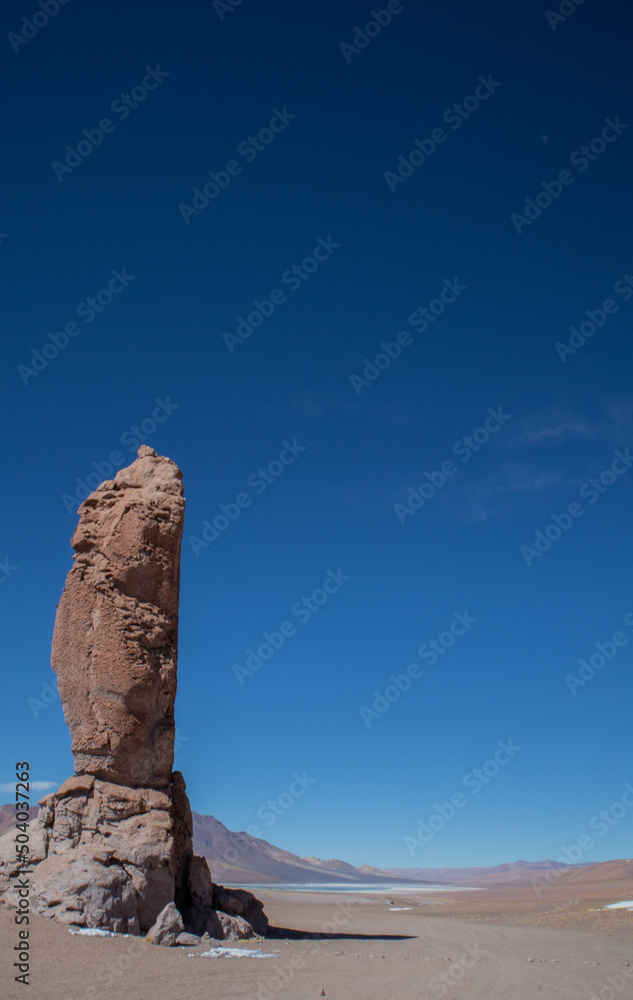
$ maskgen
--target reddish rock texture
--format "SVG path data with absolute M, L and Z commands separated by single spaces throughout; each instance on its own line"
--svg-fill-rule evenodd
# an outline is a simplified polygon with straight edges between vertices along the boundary
M 56 672 L 65 715 L 71 734 L 76 773 L 128 786 L 168 790 L 170 785 L 174 750 L 174 707 L 176 688 L 180 548 L 184 518 L 183 474 L 169 458 L 158 457 L 151 447 L 141 446 L 138 459 L 96 489 L 79 507 L 80 520 L 71 542 L 77 553 L 58 608 L 53 640 L 52 665 Z
M 66 924 L 138 934 L 154 929 L 157 942 L 174 943 L 179 930 L 201 928 L 222 938 L 264 933 L 269 926 L 261 905 L 251 894 L 214 885 L 206 860 L 193 855 L 191 810 L 182 774 L 173 771 L 180 553 L 184 516 L 182 474 L 173 462 L 142 445 L 137 461 L 97 488 L 79 508 L 80 520 L 72 540 L 76 553 L 58 609 L 54 633 L 52 660 L 71 737 L 76 772 L 58 791 L 42 799 L 38 819 L 31 825 L 31 907 Z M 0 839 L 0 898 L 14 906 L 20 903 L 9 883 L 18 875 L 13 831 Z

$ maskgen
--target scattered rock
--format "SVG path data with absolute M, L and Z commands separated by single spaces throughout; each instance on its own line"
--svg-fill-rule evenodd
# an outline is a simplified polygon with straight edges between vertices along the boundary
M 232 940 L 249 939 L 256 936 L 252 926 L 239 916 L 232 916 L 213 908 L 198 906 L 193 906 L 186 914 L 186 927 L 188 931 L 203 938 L 209 937 L 218 940 Z
M 216 911 L 210 907 L 194 905 L 187 912 L 185 925 L 185 929 L 189 932 L 198 936 L 203 940 L 212 939 L 223 940 L 223 930 Z
M 232 916 L 220 911 L 216 911 L 223 930 L 224 940 L 237 940 L 250 939 L 257 936 L 254 930 L 250 924 L 240 916 Z
M 178 936 L 184 931 L 184 927 L 181 915 L 173 902 L 169 902 L 164 908 L 151 928 L 146 938 L 147 941 L 152 944 L 166 946 L 170 947 L 176 944 Z
M 176 939 L 176 945 L 193 946 L 200 944 L 201 938 L 196 935 L 184 931 L 179 933 Z
M 213 906 L 224 913 L 234 916 L 243 918 L 253 929 L 257 935 L 265 936 L 269 928 L 269 922 L 263 911 L 263 903 L 247 890 L 239 889 L 228 889 L 220 885 L 213 883 Z

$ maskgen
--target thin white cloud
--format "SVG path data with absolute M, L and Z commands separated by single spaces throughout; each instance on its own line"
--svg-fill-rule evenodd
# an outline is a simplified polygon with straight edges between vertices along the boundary
M 556 445 L 564 443 L 570 435 L 580 438 L 594 439 L 600 435 L 599 426 L 592 424 L 573 414 L 559 415 L 561 414 L 532 419 L 523 431 L 510 438 L 507 444 L 507 448 L 526 447 L 532 447 L 544 444 L 552 444 Z
M 588 424 L 578 420 L 569 419 L 558 424 L 524 432 L 524 443 L 529 444 L 538 444 L 545 441 L 553 441 L 557 443 L 570 434 L 575 434 L 582 437 L 596 437 L 596 429 Z
M 467 521 L 484 521 L 492 516 L 502 514 L 505 506 L 501 501 L 509 494 L 533 494 L 558 487 L 570 485 L 570 480 L 563 471 L 547 469 L 533 463 L 509 462 L 498 465 L 493 472 L 464 486 L 463 493 L 465 500 L 463 510 Z
M 507 437 L 504 448 L 515 453 L 529 448 L 539 449 L 531 454 L 543 457 L 543 461 L 514 460 L 500 463 L 488 474 L 476 479 L 464 482 L 459 493 L 459 514 L 467 521 L 484 521 L 491 517 L 504 517 L 531 504 L 529 496 L 551 490 L 577 488 L 589 477 L 600 472 L 605 466 L 606 447 L 615 448 L 630 443 L 633 426 L 633 397 L 604 402 L 601 416 L 591 421 L 561 407 L 552 407 L 546 412 L 529 417 L 513 436 Z M 561 446 L 565 449 L 575 443 L 583 447 L 584 459 L 564 459 L 565 452 L 558 450 Z M 515 503 L 508 503 L 510 495 L 514 495 Z M 551 467 L 554 454 L 556 467 Z
M 616 447 L 623 442 L 625 436 L 628 441 L 633 429 L 633 398 L 624 398 L 604 403 L 602 415 L 593 420 L 586 419 L 573 412 L 554 407 L 545 413 L 530 417 L 524 422 L 523 429 L 506 439 L 506 447 L 510 449 L 529 447 L 566 445 L 571 438 L 613 443 Z
M 36 791 L 46 791 L 52 788 L 59 788 L 59 782 L 39 781 L 31 781 L 29 784 L 29 789 Z M 0 792 L 8 793 L 11 792 L 15 792 L 17 779 L 12 783 L 6 783 L 0 784 Z

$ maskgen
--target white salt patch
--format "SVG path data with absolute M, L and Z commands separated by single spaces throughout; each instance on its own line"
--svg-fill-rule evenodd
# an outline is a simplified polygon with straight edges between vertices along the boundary
M 69 930 L 71 934 L 79 934 L 89 936 L 97 936 L 112 937 L 116 936 L 129 937 L 132 935 L 113 932 L 107 929 L 89 928 L 78 928 L 70 927 Z
M 244 957 L 259 958 L 269 958 L 278 957 L 278 953 L 264 953 L 259 950 L 250 950 L 235 948 L 215 947 L 200 954 L 190 953 L 188 957 L 230 958 L 240 958 Z
M 624 901 L 611 904 L 605 906 L 604 909 L 613 909 L 624 908 L 628 909 L 633 910 L 633 900 L 628 901 Z
M 390 911 L 395 911 L 410 910 L 413 908 L 411 907 L 392 907 L 394 906 L 390 907 Z

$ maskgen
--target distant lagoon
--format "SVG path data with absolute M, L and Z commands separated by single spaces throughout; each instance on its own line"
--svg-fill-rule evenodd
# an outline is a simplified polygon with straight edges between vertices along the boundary
M 466 891 L 476 888 L 471 886 L 466 887 L 452 884 L 435 883 L 343 883 L 276 883 L 242 884 L 232 883 L 233 888 L 241 888 L 251 891 L 274 890 L 298 892 L 302 891 L 317 892 L 344 892 L 351 893 L 355 892 L 385 894 L 391 895 L 395 894 L 416 892 L 421 893 L 437 891 Z

